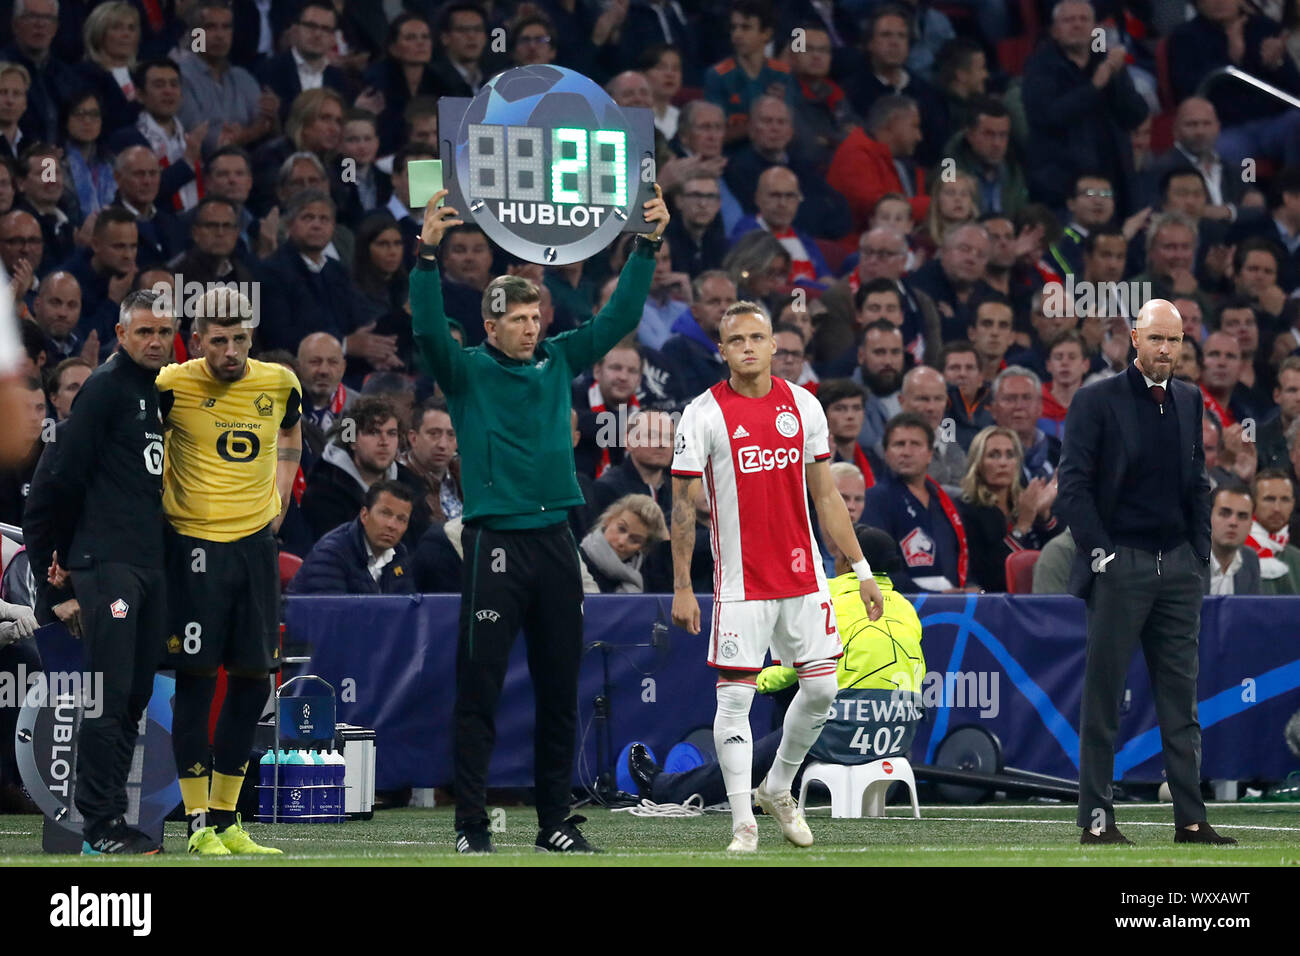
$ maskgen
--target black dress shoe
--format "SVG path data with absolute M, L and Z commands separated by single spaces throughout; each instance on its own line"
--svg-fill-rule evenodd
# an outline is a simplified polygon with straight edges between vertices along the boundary
M 652 793 L 655 778 L 662 772 L 662 768 L 654 762 L 644 744 L 640 743 L 635 743 L 631 746 L 627 760 L 629 772 L 641 797 L 647 799 L 652 799 Z
M 1117 844 L 1122 845 L 1134 845 L 1130 840 L 1126 838 L 1116 826 L 1112 824 L 1104 829 L 1100 834 L 1095 834 L 1089 829 L 1084 828 L 1080 841 L 1082 845 Z
M 1195 843 L 1217 845 L 1236 845 L 1238 841 L 1233 838 L 1219 834 L 1206 822 L 1197 823 L 1198 829 L 1193 831 L 1183 827 L 1176 828 L 1174 839 L 1174 843 Z

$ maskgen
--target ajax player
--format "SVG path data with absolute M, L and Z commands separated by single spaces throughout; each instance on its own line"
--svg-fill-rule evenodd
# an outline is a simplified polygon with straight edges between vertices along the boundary
M 774 663 L 796 668 L 800 687 L 787 712 L 777 757 L 753 796 L 764 812 L 777 818 L 788 841 L 809 847 L 814 840 L 790 792 L 794 777 L 826 721 L 837 690 L 836 661 L 843 653 L 818 547 L 815 543 L 806 499 L 811 494 L 821 526 L 852 564 L 871 621 L 880 618 L 884 600 L 859 546 L 850 517 L 829 473 L 828 425 L 820 404 L 807 390 L 770 374 L 776 347 L 769 318 L 758 304 L 741 300 L 727 309 L 720 322 L 720 351 L 732 374 L 687 405 L 678 429 L 673 464 L 672 546 L 674 571 L 673 622 L 693 634 L 700 631 L 700 609 L 689 582 L 695 518 L 692 502 L 700 480 L 706 483 L 711 516 L 711 539 L 714 561 L 714 601 L 707 663 L 718 670 L 714 739 L 732 813 L 733 839 L 728 850 L 748 853 L 757 849 L 757 829 L 751 802 L 753 737 L 748 719 L 757 677 L 770 646 Z

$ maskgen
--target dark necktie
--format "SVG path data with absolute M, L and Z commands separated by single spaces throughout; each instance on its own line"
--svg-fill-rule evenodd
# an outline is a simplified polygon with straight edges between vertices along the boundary
M 1160 385 L 1153 385 L 1148 389 L 1153 399 L 1159 406 L 1162 415 L 1165 408 L 1163 408 L 1166 391 L 1165 387 Z

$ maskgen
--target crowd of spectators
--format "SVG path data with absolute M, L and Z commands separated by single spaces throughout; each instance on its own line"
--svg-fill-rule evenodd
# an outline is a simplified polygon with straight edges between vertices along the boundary
M 575 463 L 589 502 L 571 516 L 592 591 L 667 590 L 671 568 L 663 522 L 669 511 L 674 412 L 727 375 L 717 342 L 719 316 L 739 298 L 762 302 L 774 321 L 777 373 L 817 393 L 826 410 L 842 493 L 860 518 L 896 537 L 918 590 L 1007 590 L 1006 557 L 1043 549 L 1034 589 L 1046 590 L 1073 542 L 1053 513 L 1056 468 L 1074 394 L 1131 362 L 1129 323 L 1146 297 L 1173 299 L 1184 321 L 1177 375 L 1200 385 L 1206 408 L 1203 441 L 1215 492 L 1214 593 L 1300 593 L 1300 550 L 1290 543 L 1300 439 L 1300 111 L 1236 81 L 1202 82 L 1231 65 L 1300 96 L 1292 4 L 1213 0 L 1158 5 L 1140 0 L 958 0 L 949 3 L 801 0 L 565 0 L 453 2 L 194 0 L 14 0 L 0 31 L 0 251 L 28 350 L 35 410 L 61 421 L 88 374 L 114 350 L 117 304 L 135 287 L 228 281 L 254 284 L 260 309 L 255 357 L 292 367 L 303 385 L 304 458 L 280 544 L 308 561 L 304 590 L 337 580 L 365 590 L 458 590 L 461 487 L 453 422 L 413 348 L 407 289 L 422 212 L 408 208 L 407 164 L 439 156 L 438 96 L 470 97 L 503 68 L 552 63 L 589 74 L 621 105 L 654 111 L 657 175 L 673 212 L 639 330 L 573 383 Z M 609 297 L 629 238 L 585 262 L 549 267 L 513 260 L 472 223 L 452 229 L 440 245 L 444 303 L 463 346 L 481 344 L 480 294 L 494 274 L 519 273 L 541 287 L 543 336 L 583 324 Z M 0 521 L 20 524 L 23 490 L 43 447 L 36 425 L 29 460 L 0 477 Z M 694 574 L 709 589 L 708 500 L 700 499 Z M 183 320 L 174 353 L 184 360 L 189 331 Z

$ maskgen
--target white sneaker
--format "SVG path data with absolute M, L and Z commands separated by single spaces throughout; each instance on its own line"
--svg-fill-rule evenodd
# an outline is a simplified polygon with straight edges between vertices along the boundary
M 727 847 L 728 852 L 752 853 L 757 851 L 758 841 L 757 824 L 743 824 L 734 830 L 732 842 Z
M 767 791 L 767 781 L 765 777 L 755 792 L 754 797 L 757 804 L 765 813 L 777 819 L 780 824 L 783 834 L 788 841 L 797 846 L 803 847 L 812 846 L 814 839 L 803 815 L 789 790 L 774 794 Z

